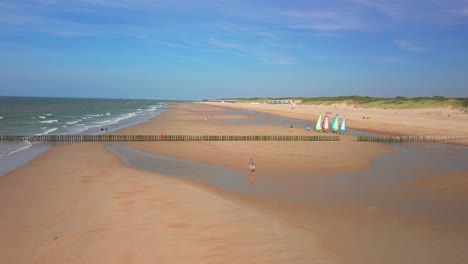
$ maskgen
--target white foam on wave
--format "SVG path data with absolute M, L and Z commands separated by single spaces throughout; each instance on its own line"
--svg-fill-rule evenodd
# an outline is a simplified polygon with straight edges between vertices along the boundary
M 61 127 L 65 128 L 68 126 L 64 125 Z
M 31 147 L 33 145 L 28 141 L 24 141 L 22 142 L 26 144 L 26 145 L 20 147 L 7 153 L 6 155 L 0 155 L 0 158 L 6 157 L 16 153 L 27 149 Z
M 73 121 L 67 122 L 65 123 L 70 125 L 71 124 L 75 124 L 81 121 L 79 120 L 75 121 Z
M 3 119 L 2 115 L 1 117 L 0 115 L 0 120 Z
M 40 121 L 40 123 L 55 123 L 59 121 L 57 120 L 49 120 L 45 121 Z
M 111 115 L 110 112 L 108 112 L 104 115 L 109 116 Z
M 111 123 L 114 121 L 112 120 L 107 120 L 103 121 L 93 122 L 96 124 L 106 124 Z
M 156 105 L 148 107 L 148 109 L 146 110 L 151 111 L 155 111 L 159 109 L 157 108 L 161 108 L 161 105 Z
M 42 135 L 46 135 L 53 132 L 57 130 L 59 128 L 53 128 L 49 129 L 42 133 Z
M 44 116 L 39 116 L 38 118 L 42 119 L 46 119 L 46 117 Z
M 44 115 L 48 116 L 51 116 L 53 114 L 49 113 Z

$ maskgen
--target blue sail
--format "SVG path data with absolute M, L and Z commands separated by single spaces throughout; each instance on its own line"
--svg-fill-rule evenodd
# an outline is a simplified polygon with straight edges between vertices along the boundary
M 346 128 L 346 117 L 343 117 L 342 122 L 340 128 L 340 132 L 343 133 L 345 132 Z
M 339 116 L 337 113 L 333 120 L 331 124 L 331 130 L 334 131 L 338 131 L 339 129 Z

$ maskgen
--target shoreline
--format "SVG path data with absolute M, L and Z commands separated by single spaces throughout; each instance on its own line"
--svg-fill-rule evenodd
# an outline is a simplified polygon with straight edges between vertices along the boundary
M 0 177 L 4 176 L 23 166 L 27 165 L 27 164 L 40 155 L 44 153 L 49 149 L 54 146 L 57 142 L 50 141 L 52 142 L 36 142 L 29 147 L 25 149 L 16 152 L 12 154 L 6 153 L 8 154 L 0 158 L 0 164 L 4 167 L 0 171 Z M 144 116 L 135 116 L 125 119 L 123 119 L 116 123 L 113 123 L 105 134 L 110 133 L 143 123 L 147 122 L 156 117 L 167 109 L 169 103 L 165 102 L 161 102 L 161 107 L 155 109 L 159 110 L 152 110 L 155 112 L 150 115 Z M 89 131 L 97 132 L 94 134 L 104 134 L 99 130 L 99 126 L 96 126 Z M 87 129 L 86 131 L 78 132 L 71 135 L 81 135 L 86 134 Z M 66 145 L 70 142 L 65 142 Z M 11 143 L 15 144 L 16 142 Z

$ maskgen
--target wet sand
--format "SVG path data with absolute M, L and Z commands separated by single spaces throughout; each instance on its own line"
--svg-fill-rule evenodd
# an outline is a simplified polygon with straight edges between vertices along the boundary
M 84 143 L 55 147 L 20 169 L 0 178 L 0 257 L 8 263 L 288 263 L 466 263 L 468 256 L 465 249 L 468 235 L 466 222 L 456 225 L 415 218 L 382 205 L 348 202 L 350 196 L 344 195 L 353 183 L 359 184 L 352 192 L 374 193 L 389 204 L 433 199 L 434 204 L 467 206 L 466 190 L 458 184 L 447 184 L 443 189 L 432 188 L 442 182 L 451 182 L 454 177 L 463 183 L 463 173 L 445 178 L 409 178 L 392 185 L 385 184 L 391 175 L 363 175 L 358 181 L 342 180 L 341 174 L 359 176 L 363 170 L 373 169 L 373 159 L 396 152 L 387 145 L 356 143 L 353 136 L 345 136 L 341 142 L 140 142 L 124 143 L 132 148 L 174 159 L 185 159 L 205 164 L 192 174 L 210 174 L 210 166 L 215 166 L 232 172 L 246 187 L 256 191 L 244 193 L 225 189 L 202 182 L 181 178 L 170 173 L 184 168 L 179 166 L 164 173 L 151 172 L 129 167 L 100 143 Z M 288 134 L 288 126 L 246 125 L 226 122 L 230 120 L 253 120 L 255 116 L 230 114 L 223 107 L 201 104 L 172 104 L 171 109 L 150 121 L 115 133 L 157 134 L 164 132 L 171 134 L 253 134 Z M 265 196 L 265 186 L 285 186 L 283 196 L 287 198 L 296 193 L 324 199 L 306 203 Z M 257 171 L 254 175 L 247 173 L 249 157 L 256 161 Z M 421 164 L 407 172 L 425 173 L 424 159 Z M 446 199 L 437 193 L 446 193 L 447 197 L 456 192 L 456 200 Z M 397 199 L 389 199 L 393 190 L 398 190 Z M 304 129 L 296 128 L 293 133 L 305 135 Z M 381 178 L 380 185 L 365 184 Z M 455 151 L 453 155 L 465 154 L 465 149 Z M 216 181 L 216 172 L 206 176 Z M 335 205 L 326 201 L 335 197 Z M 426 191 L 436 195 L 426 196 Z M 149 161 L 142 165 L 153 164 Z
M 343 136 L 341 142 L 147 142 L 143 143 L 133 142 L 126 144 L 144 151 L 165 156 L 188 159 L 225 167 L 244 172 L 248 171 L 248 158 L 254 158 L 259 171 L 269 174 L 284 174 L 292 177 L 296 174 L 302 174 L 312 171 L 318 171 L 323 174 L 357 171 L 369 167 L 372 159 L 390 150 L 387 146 L 375 144 L 363 144 L 356 142 L 354 136 Z M 254 124 L 234 124 L 227 122 L 217 122 L 224 119 L 231 120 L 233 116 L 225 113 L 225 109 L 221 107 L 192 104 L 177 104 L 172 106 L 171 110 L 163 113 L 153 121 L 128 128 L 117 132 L 117 134 L 131 134 L 135 133 L 148 134 L 159 134 L 163 132 L 170 134 L 222 135 L 289 135 L 289 125 L 285 126 Z M 310 135 L 302 128 L 294 128 L 292 135 Z M 237 116 L 241 119 L 249 119 L 249 116 Z M 209 116 L 209 120 L 204 120 L 205 116 Z M 255 120 L 255 116 L 250 116 L 251 120 Z M 210 113 L 214 113 L 212 118 Z
M 319 236 L 321 241 L 334 252 L 343 263 L 463 263 L 468 256 L 464 251 L 468 228 L 465 221 L 468 197 L 464 195 L 455 203 L 443 199 L 437 192 L 414 197 L 415 189 L 404 188 L 406 180 L 410 181 L 412 176 L 395 180 L 400 176 L 393 175 L 399 168 L 393 159 L 384 159 L 376 170 L 362 175 L 360 171 L 371 168 L 371 160 L 387 153 L 392 154 L 394 150 L 386 144 L 364 144 L 354 142 L 354 137 L 348 136 L 341 142 L 180 142 L 125 143 L 127 145 L 145 152 L 182 159 L 192 160 L 216 166 L 221 166 L 244 174 L 246 180 L 252 181 L 258 192 L 249 192 L 247 204 L 285 221 L 289 225 L 297 226 L 310 236 Z M 287 134 L 288 126 L 267 126 L 248 121 L 250 125 L 243 125 L 244 120 L 255 120 L 255 115 L 246 116 L 236 115 L 242 121 L 232 124 L 232 116 L 226 113 L 224 108 L 216 105 L 195 107 L 191 105 L 178 105 L 159 117 L 164 120 L 170 120 L 170 125 L 154 122 L 130 128 L 122 133 L 141 131 L 152 133 L 164 132 L 182 135 L 186 130 L 198 134 Z M 425 175 L 424 169 L 435 169 L 423 163 L 432 161 L 435 167 L 438 163 L 437 152 L 434 157 L 421 156 L 421 160 L 415 159 L 417 168 L 413 175 Z M 256 160 L 257 171 L 252 179 L 247 172 L 247 160 L 251 156 Z M 402 161 L 413 169 L 412 161 L 417 153 L 410 146 Z M 355 173 L 347 180 L 338 179 L 333 175 Z M 459 211 L 443 215 L 454 208 L 461 211 L 463 218 L 459 218 Z M 414 188 L 422 190 L 423 185 L 415 184 Z M 293 133 L 306 134 L 301 128 Z M 279 190 L 270 186 L 288 186 Z M 453 155 L 466 154 L 463 149 Z M 441 155 L 452 155 L 441 151 Z M 266 193 L 275 193 L 270 197 Z M 284 206 L 278 206 L 283 200 Z
M 323 263 L 336 263 L 334 255 L 314 238 L 257 211 L 177 179 L 129 168 L 123 165 L 117 156 L 110 154 L 101 143 L 82 143 L 53 148 L 29 164 L 0 179 L 0 234 L 0 255 L 3 263 L 241 263 L 310 263 L 311 258 Z

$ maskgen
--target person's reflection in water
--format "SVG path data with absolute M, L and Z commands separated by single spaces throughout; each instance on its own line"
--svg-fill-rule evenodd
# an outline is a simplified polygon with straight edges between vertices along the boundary
M 255 173 L 254 172 L 250 172 L 247 176 L 250 188 L 251 187 L 255 186 L 254 185 L 255 180 L 254 177 Z

